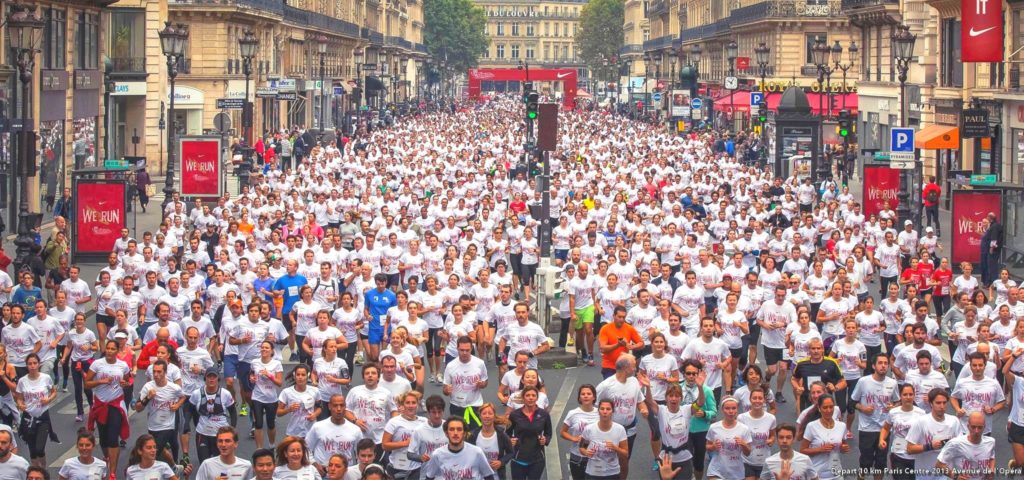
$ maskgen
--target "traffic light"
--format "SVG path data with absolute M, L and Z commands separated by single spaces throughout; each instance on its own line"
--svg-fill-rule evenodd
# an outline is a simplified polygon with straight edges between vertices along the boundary
M 531 91 L 527 95 L 526 107 L 526 111 L 527 119 L 531 120 L 535 120 L 538 116 L 539 106 L 539 93 Z
M 533 91 L 533 86 L 532 82 L 525 82 L 524 85 L 523 94 L 522 99 L 524 103 L 527 103 L 528 99 L 529 93 Z
M 758 121 L 761 125 L 767 123 L 768 119 L 768 109 L 765 101 L 763 100 L 758 103 Z
M 847 138 L 851 133 L 851 118 L 849 110 L 841 110 L 838 117 L 838 133 L 841 138 Z

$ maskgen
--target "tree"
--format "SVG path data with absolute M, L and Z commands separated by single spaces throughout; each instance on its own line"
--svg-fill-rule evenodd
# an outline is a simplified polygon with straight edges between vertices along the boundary
M 624 0 L 591 0 L 582 9 L 579 21 L 579 28 L 575 37 L 575 44 L 580 57 L 598 78 L 608 81 L 615 81 L 618 77 L 618 66 L 614 64 L 624 43 Z
M 470 0 L 431 0 L 424 3 L 424 41 L 430 54 L 442 70 L 447 70 L 449 74 L 456 74 L 477 66 L 479 57 L 485 53 L 488 47 L 488 40 L 486 36 L 486 15 L 484 9 L 476 5 Z

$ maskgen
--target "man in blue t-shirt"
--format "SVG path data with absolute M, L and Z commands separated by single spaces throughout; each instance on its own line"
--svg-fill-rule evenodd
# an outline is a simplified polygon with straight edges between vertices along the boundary
M 275 281 L 272 288 L 275 296 L 279 296 L 283 298 L 282 314 L 282 320 L 289 334 L 289 346 L 292 352 L 291 357 L 291 361 L 297 361 L 298 357 L 295 342 L 294 325 L 289 316 L 294 305 L 300 298 L 299 293 L 302 287 L 308 283 L 306 278 L 302 275 L 297 273 L 298 265 L 298 261 L 293 259 L 288 259 L 286 266 L 286 274 Z
M 364 316 L 369 320 L 368 331 L 368 357 L 376 362 L 384 337 L 384 323 L 389 309 L 397 304 L 397 298 L 394 292 L 387 288 L 387 276 L 381 272 L 374 276 L 376 288 L 367 292 L 364 297 Z
M 21 273 L 21 282 L 13 291 L 11 299 L 12 304 L 22 305 L 25 309 L 25 313 L 24 320 L 27 321 L 35 316 L 35 304 L 37 300 L 43 300 L 43 295 L 41 289 L 33 285 L 34 283 L 34 278 L 31 272 L 25 271 Z

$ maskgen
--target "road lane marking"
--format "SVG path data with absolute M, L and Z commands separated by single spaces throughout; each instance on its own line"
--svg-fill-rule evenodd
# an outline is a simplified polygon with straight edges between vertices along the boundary
M 545 447 L 545 457 L 550 462 L 552 459 L 558 467 L 557 469 L 548 468 L 546 471 L 548 480 L 562 479 L 562 471 L 559 444 L 561 427 L 563 420 L 563 412 L 567 404 L 568 400 L 572 397 L 578 375 L 568 374 L 566 380 L 560 388 L 558 395 L 550 413 L 550 417 L 558 420 L 553 426 L 553 438 L 549 440 L 549 444 Z M 555 471 L 558 474 L 552 475 Z

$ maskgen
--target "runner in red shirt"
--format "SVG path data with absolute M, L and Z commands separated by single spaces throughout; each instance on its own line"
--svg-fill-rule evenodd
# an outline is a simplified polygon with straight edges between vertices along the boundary
M 920 258 L 917 266 L 918 274 L 919 297 L 927 303 L 931 302 L 933 290 L 931 282 L 932 275 L 935 270 L 935 267 L 931 260 L 930 255 L 926 250 L 920 250 Z
M 899 280 L 899 284 L 902 286 L 913 285 L 918 288 L 921 284 L 920 279 L 920 271 L 918 270 L 919 258 L 911 258 L 910 261 L 909 267 L 902 271 Z
M 954 276 L 949 264 L 948 258 L 943 258 L 940 262 L 939 267 L 931 274 L 931 284 L 933 287 L 933 293 L 932 300 L 938 317 L 941 318 L 950 307 L 951 303 L 951 286 Z

